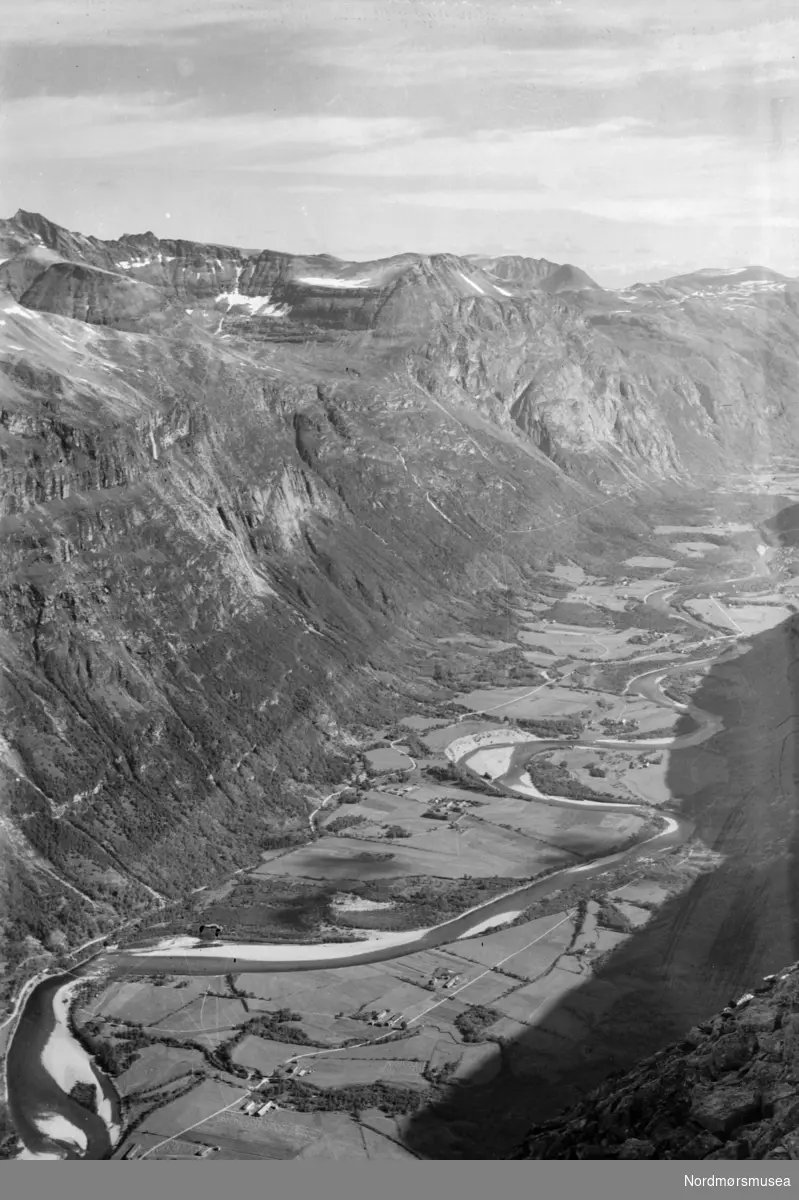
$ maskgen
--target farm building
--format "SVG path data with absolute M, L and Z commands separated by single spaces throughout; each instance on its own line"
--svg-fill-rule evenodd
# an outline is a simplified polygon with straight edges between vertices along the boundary
M 260 1117 L 271 1111 L 279 1111 L 279 1107 L 275 1101 L 270 1100 L 258 1108 L 256 1116 Z

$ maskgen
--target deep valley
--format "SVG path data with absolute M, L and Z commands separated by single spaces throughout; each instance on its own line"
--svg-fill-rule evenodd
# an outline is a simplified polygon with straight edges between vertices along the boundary
M 796 958 L 794 615 L 799 612 L 797 359 L 799 297 L 794 280 L 682 278 L 612 294 L 557 263 L 413 255 L 362 264 L 137 236 L 100 242 L 23 211 L 0 225 L 2 519 L 0 909 L 6 1097 L 4 1156 L 503 1158 L 553 1145 L 528 1130 L 669 1043 Z

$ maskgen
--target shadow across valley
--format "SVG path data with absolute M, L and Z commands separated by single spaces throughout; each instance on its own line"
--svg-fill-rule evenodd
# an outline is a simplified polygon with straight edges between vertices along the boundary
M 799 850 L 797 713 L 799 709 L 799 617 L 752 638 L 744 653 L 715 663 L 694 698 L 698 707 L 722 717 L 725 727 L 705 743 L 671 751 L 667 777 L 671 793 L 680 799 L 679 811 L 696 823 L 695 837 L 690 846 L 652 856 L 660 864 L 673 863 L 673 881 L 682 873 L 684 885 L 638 930 L 585 974 L 584 981 L 549 1008 L 531 994 L 528 1019 L 514 1006 L 517 1033 L 502 1048 L 502 1069 L 488 1085 L 476 1076 L 452 1088 L 446 1101 L 423 1109 L 407 1122 L 406 1140 L 415 1151 L 429 1158 L 506 1158 L 533 1124 L 550 1119 L 608 1077 L 683 1036 L 686 1031 L 756 984 L 763 975 L 779 970 L 799 958 L 799 873 L 794 868 Z M 710 849 L 720 856 L 714 868 L 691 878 L 690 866 L 679 868 L 692 844 Z

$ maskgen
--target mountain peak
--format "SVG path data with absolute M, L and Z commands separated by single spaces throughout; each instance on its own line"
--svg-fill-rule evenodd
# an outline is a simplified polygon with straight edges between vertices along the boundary
M 560 266 L 544 279 L 541 285 L 546 291 L 553 293 L 565 291 L 600 290 L 600 285 L 595 282 L 586 272 L 572 264 L 567 263 Z
M 712 287 L 729 287 L 744 283 L 769 283 L 778 284 L 791 282 L 791 277 L 764 266 L 756 265 L 749 265 L 735 268 L 702 268 L 683 274 L 671 277 L 661 281 L 665 286 L 680 287 L 689 286 Z

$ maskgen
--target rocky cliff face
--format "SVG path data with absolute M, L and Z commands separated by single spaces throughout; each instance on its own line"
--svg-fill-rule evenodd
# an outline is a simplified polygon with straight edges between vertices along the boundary
M 682 1041 L 663 1050 L 620 1077 L 613 1078 L 583 1102 L 556 1119 L 533 1129 L 514 1158 L 654 1159 L 799 1159 L 799 963 L 784 972 L 767 977 L 761 984 L 709 1020 L 691 1029 Z

